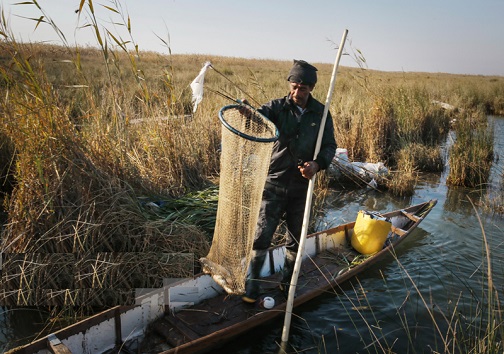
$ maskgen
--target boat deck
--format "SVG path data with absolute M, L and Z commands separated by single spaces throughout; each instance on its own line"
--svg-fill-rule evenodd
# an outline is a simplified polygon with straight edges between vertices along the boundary
M 234 331 L 245 331 L 241 326 L 258 316 L 257 321 L 264 321 L 264 316 L 271 318 L 284 313 L 287 298 L 279 288 L 281 275 L 277 273 L 261 279 L 262 296 L 269 296 L 275 299 L 275 305 L 273 309 L 267 310 L 256 304 L 251 304 L 243 302 L 240 296 L 224 294 L 205 301 L 188 309 L 183 309 L 175 313 L 166 313 L 164 317 L 153 323 L 148 334 L 142 344 L 141 351 L 145 353 L 159 353 L 208 335 L 221 332 L 225 336 L 225 330 L 235 326 Z M 331 291 L 331 285 L 340 272 L 350 269 L 352 262 L 362 256 L 352 249 L 346 248 L 338 251 L 329 250 L 303 261 L 298 281 L 295 301 L 297 305 L 319 295 L 325 291 Z

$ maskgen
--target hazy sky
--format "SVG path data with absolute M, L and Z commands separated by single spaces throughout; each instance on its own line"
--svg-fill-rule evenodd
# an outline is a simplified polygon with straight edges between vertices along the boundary
M 168 53 L 160 38 L 170 42 L 171 51 L 176 54 L 197 53 L 249 58 L 261 58 L 287 60 L 302 59 L 312 62 L 333 63 L 344 29 L 348 30 L 346 49 L 360 50 L 365 58 L 369 69 L 389 71 L 406 71 L 439 72 L 461 74 L 504 75 L 504 0 L 358 0 L 352 1 L 324 0 L 248 0 L 130 0 L 121 2 L 123 17 L 131 17 L 133 39 L 141 49 Z M 79 22 L 76 13 L 80 0 L 38 0 L 39 5 L 64 33 L 69 43 L 97 45 L 92 27 L 75 28 L 89 23 L 89 9 L 86 5 Z M 53 30 L 47 25 L 41 25 L 35 30 L 35 22 L 17 16 L 40 17 L 40 11 L 33 5 L 13 5 L 24 1 L 1 0 L 3 11 L 10 20 L 10 27 L 16 38 L 26 41 L 56 40 Z M 105 7 L 117 8 L 116 2 L 107 0 L 93 0 L 94 8 L 99 23 L 124 40 L 129 39 L 123 27 L 111 24 L 119 22 L 121 16 Z M 339 65 L 357 66 L 351 57 L 344 55 Z

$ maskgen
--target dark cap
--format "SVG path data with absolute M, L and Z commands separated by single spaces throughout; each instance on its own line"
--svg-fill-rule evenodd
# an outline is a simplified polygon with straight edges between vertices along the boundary
M 288 81 L 297 83 L 301 84 L 314 85 L 317 81 L 317 70 L 315 67 L 303 60 L 294 60 L 293 66 L 291 69 L 287 78 Z

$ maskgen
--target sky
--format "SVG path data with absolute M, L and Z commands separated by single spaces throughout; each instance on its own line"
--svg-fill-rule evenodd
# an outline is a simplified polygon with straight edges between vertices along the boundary
M 368 69 L 386 71 L 443 73 L 504 76 L 504 0 L 359 0 L 355 1 L 325 0 L 146 0 L 113 1 L 109 0 L 93 0 L 94 13 L 101 29 L 106 28 L 121 40 L 131 40 L 124 25 L 129 16 L 133 41 L 143 50 L 168 53 L 167 43 L 173 54 L 196 54 L 251 58 L 285 60 L 301 59 L 314 63 L 334 63 L 338 46 L 345 30 L 349 30 L 344 49 L 348 54 L 361 52 Z M 87 25 L 91 18 L 87 0 L 80 17 L 75 11 L 79 8 L 80 0 L 37 0 L 38 4 L 64 34 L 69 44 L 98 46 L 93 28 Z M 17 40 L 33 42 L 45 41 L 57 44 L 61 43 L 52 27 L 42 23 L 35 29 L 36 22 L 29 18 L 39 18 L 42 14 L 34 4 L 27 5 L 25 0 L 1 0 L 1 8 L 9 23 L 9 28 Z M 343 66 L 358 66 L 355 55 L 344 55 L 339 63 Z M 110 9 L 120 9 L 122 16 Z

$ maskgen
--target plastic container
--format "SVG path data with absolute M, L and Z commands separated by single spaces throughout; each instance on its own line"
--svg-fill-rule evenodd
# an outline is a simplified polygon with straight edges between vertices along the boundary
M 337 148 L 336 151 L 336 158 L 344 161 L 348 161 L 348 154 L 347 149 L 341 148 Z
M 391 223 L 384 218 L 380 217 L 375 214 L 369 213 L 365 211 L 359 211 L 355 224 L 351 240 L 352 247 L 360 253 L 366 255 L 376 253 L 382 249 L 389 233 L 391 229 Z

